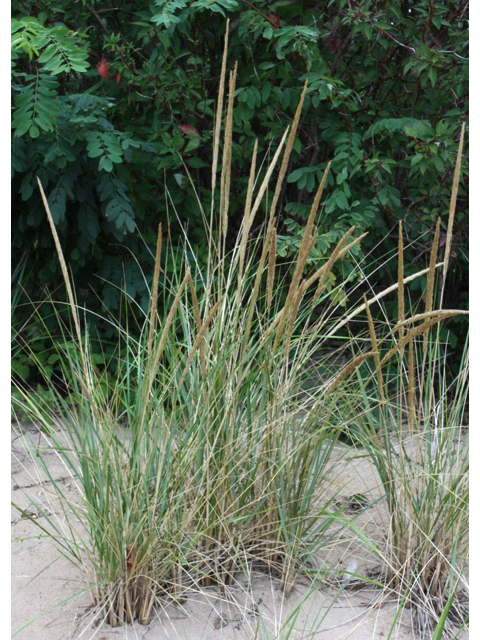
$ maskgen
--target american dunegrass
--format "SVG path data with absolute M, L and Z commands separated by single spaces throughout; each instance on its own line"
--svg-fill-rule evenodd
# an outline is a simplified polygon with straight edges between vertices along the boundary
M 295 263 L 286 272 L 276 265 L 277 205 L 297 130 L 306 89 L 306 83 L 291 127 L 286 130 L 255 196 L 256 147 L 253 156 L 242 225 L 232 251 L 226 254 L 235 81 L 236 71 L 230 72 L 224 132 L 219 211 L 212 202 L 208 232 L 209 259 L 205 277 L 193 264 L 178 267 L 169 286 L 171 304 L 164 317 L 158 317 L 158 285 L 161 272 L 162 231 L 159 225 L 150 305 L 139 344 L 119 325 L 123 348 L 117 381 L 107 389 L 100 385 L 61 246 L 40 180 L 39 185 L 61 264 L 75 330 L 73 336 L 62 326 L 65 342 L 74 343 L 74 350 L 57 347 L 71 393 L 68 400 L 51 384 L 58 429 L 54 429 L 33 396 L 19 385 L 23 398 L 20 408 L 38 421 L 51 440 L 51 446 L 78 484 L 81 503 L 69 502 L 51 475 L 53 489 L 64 508 L 61 520 L 30 498 L 47 523 L 43 530 L 85 575 L 93 603 L 112 627 L 136 620 L 148 625 L 159 599 L 175 599 L 209 585 L 228 585 L 254 564 L 280 577 L 285 595 L 289 596 L 299 575 L 308 572 L 318 550 L 334 544 L 342 530 L 351 530 L 377 555 L 381 570 L 377 583 L 399 595 L 400 606 L 416 611 L 416 631 L 421 638 L 453 627 L 452 612 L 461 617 L 455 596 L 467 557 L 468 441 L 460 432 L 468 393 L 468 351 L 466 346 L 461 371 L 450 390 L 446 388 L 444 353 L 436 329 L 443 320 L 463 312 L 435 307 L 435 272 L 442 265 L 446 273 L 451 236 L 447 241 L 444 261 L 437 264 L 438 224 L 429 266 L 406 278 L 403 273 L 403 239 L 400 225 L 398 282 L 338 318 L 325 284 L 331 270 L 360 240 L 353 226 L 338 243 L 326 263 L 311 269 L 309 259 L 318 232 L 314 225 L 328 175 L 328 165 L 315 197 Z M 347 414 L 357 417 L 353 436 L 374 463 L 388 511 L 384 546 L 370 540 L 354 523 L 320 498 L 329 480 L 332 453 L 349 420 Z M 350 361 L 305 393 L 305 386 L 312 369 L 311 360 L 325 341 L 364 311 L 368 328 L 361 348 L 352 337 Z M 227 26 L 214 136 L 212 187 L 216 188 L 226 81 Z M 405 285 L 427 273 L 426 311 L 405 318 Z M 399 314 L 382 333 L 374 324 L 370 308 L 385 296 L 397 291 Z M 283 155 L 263 235 L 251 240 L 248 235 L 283 151 Z M 454 187 L 448 228 L 451 235 L 456 192 Z M 86 533 L 80 538 L 72 522 L 77 517 Z M 455 172 L 457 183 L 463 133 Z M 288 286 L 285 299 L 281 297 L 281 282 Z M 288 638 L 290 626 L 279 632 Z

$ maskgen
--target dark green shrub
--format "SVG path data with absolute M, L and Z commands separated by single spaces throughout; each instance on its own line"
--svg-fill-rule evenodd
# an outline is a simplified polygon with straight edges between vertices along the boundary
M 228 69 L 238 60 L 230 209 L 230 246 L 239 227 L 247 186 L 248 167 L 256 138 L 263 158 L 293 115 L 305 78 L 309 81 L 304 112 L 280 203 L 281 226 L 277 240 L 278 255 L 287 260 L 295 253 L 316 187 L 329 160 L 332 164 L 323 209 L 317 220 L 319 236 L 310 258 L 320 262 L 351 225 L 370 234 L 361 245 L 376 260 L 378 242 L 390 233 L 392 251 L 396 244 L 396 223 L 402 218 L 407 236 L 406 275 L 425 261 L 438 215 L 445 229 L 460 125 L 468 117 L 468 3 L 426 1 L 305 3 L 298 0 L 249 3 L 238 0 L 164 0 L 127 2 L 118 7 L 84 1 L 72 4 L 30 2 L 14 3 L 12 28 L 13 100 L 12 142 L 14 257 L 32 246 L 29 259 L 36 264 L 29 291 L 35 299 L 47 284 L 51 291 L 62 284 L 36 183 L 36 176 L 40 176 L 81 296 L 92 301 L 92 288 L 104 310 L 117 310 L 122 282 L 130 299 L 146 309 L 149 281 L 141 276 L 143 266 L 147 272 L 159 220 L 176 247 L 181 225 L 188 226 L 191 248 L 200 264 L 206 264 L 205 231 L 187 169 L 205 205 L 211 194 L 211 142 L 226 19 L 230 19 Z M 468 249 L 468 145 L 462 168 L 450 275 L 446 290 L 445 306 L 458 307 L 466 305 Z M 464 334 L 464 319 L 452 319 L 449 325 L 451 345 Z M 331 277 L 347 277 L 361 251 L 341 264 Z M 395 281 L 394 267 L 378 271 L 378 282 Z M 255 225 L 262 225 L 265 209 L 260 208 Z M 181 219 L 174 218 L 173 203 Z

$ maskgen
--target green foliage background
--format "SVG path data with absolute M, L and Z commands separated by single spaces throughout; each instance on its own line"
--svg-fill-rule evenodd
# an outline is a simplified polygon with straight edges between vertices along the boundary
M 179 224 L 187 225 L 192 248 L 201 265 L 206 263 L 206 238 L 197 200 L 186 176 L 186 166 L 205 206 L 210 201 L 212 136 L 226 21 L 230 18 L 228 69 L 238 60 L 229 232 L 237 232 L 241 221 L 254 140 L 258 137 L 260 157 L 271 155 L 293 115 L 305 80 L 309 80 L 305 106 L 281 201 L 277 251 L 286 261 L 300 241 L 304 221 L 328 161 L 332 162 L 313 260 L 321 261 L 350 226 L 370 233 L 353 259 L 343 261 L 343 278 L 354 268 L 354 261 L 369 253 L 370 264 L 397 245 L 397 221 L 404 220 L 406 275 L 420 269 L 428 258 L 436 220 L 440 216 L 445 234 L 460 128 L 468 116 L 468 2 L 424 0 L 378 1 L 332 0 L 323 2 L 222 0 L 140 0 L 118 3 L 109 1 L 51 2 L 12 2 L 12 103 L 13 283 L 18 303 L 20 283 L 33 301 L 44 300 L 47 288 L 62 298 L 62 279 L 35 177 L 41 179 L 75 279 L 79 302 L 104 313 L 119 309 L 121 284 L 131 300 L 146 310 L 153 263 L 148 247 L 154 245 L 159 221 L 174 245 L 166 262 L 194 258 L 177 243 Z M 451 262 L 444 307 L 467 306 L 468 238 L 468 136 L 463 159 Z M 465 332 L 463 317 L 449 322 L 451 347 Z M 374 276 L 383 283 L 397 280 L 394 263 Z M 20 353 L 13 355 L 19 374 L 29 377 Z M 112 335 L 107 324 L 98 325 L 105 346 Z M 108 63 L 108 79 L 101 76 L 97 68 L 102 59 Z M 26 308 L 14 306 L 14 321 L 20 324 Z M 265 207 L 257 213 L 257 230 L 264 219 Z M 44 316 L 48 324 L 49 310 L 46 302 Z

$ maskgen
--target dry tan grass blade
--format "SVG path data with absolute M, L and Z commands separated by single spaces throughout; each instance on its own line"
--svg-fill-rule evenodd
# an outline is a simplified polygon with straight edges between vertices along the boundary
M 321 197 L 323 193 L 324 187 L 328 174 L 331 162 L 329 162 L 323 176 L 315 197 L 305 228 L 302 240 L 299 249 L 297 262 L 290 289 L 291 293 L 294 294 L 297 288 L 299 280 L 301 276 L 312 247 L 311 238 L 313 226 L 318 209 Z
M 185 287 L 188 281 L 190 274 L 190 269 L 187 269 L 187 273 L 182 282 L 176 294 L 170 310 L 168 314 L 165 322 L 157 349 L 154 361 L 150 371 L 148 389 L 150 389 L 156 374 L 156 372 L 166 341 L 168 332 L 178 306 Z M 142 414 L 145 415 L 145 409 Z
M 243 221 L 242 232 L 242 236 L 240 244 L 239 257 L 238 290 L 240 286 L 243 273 L 245 254 L 248 236 L 253 219 L 250 215 L 254 184 L 257 152 L 258 146 L 258 138 L 255 141 L 248 185 Z
M 368 232 L 366 232 L 360 235 L 360 236 L 350 243 L 346 247 L 341 250 L 338 256 L 339 259 L 343 257 L 351 248 L 361 242 L 368 234 Z
M 198 299 L 195 290 L 192 278 L 190 273 L 188 273 L 188 282 L 190 291 L 192 298 L 193 303 L 197 334 L 201 327 L 201 318 L 200 311 L 198 303 Z
M 435 276 L 435 265 L 437 257 L 439 239 L 440 225 L 440 217 L 437 222 L 429 263 L 429 270 L 427 278 L 427 287 L 425 305 L 425 311 L 428 313 L 432 311 L 433 307 L 433 299 Z M 428 328 L 424 335 L 424 349 L 426 346 L 429 332 Z
M 224 49 L 222 63 L 218 96 L 217 108 L 215 122 L 215 128 L 213 149 L 212 170 L 212 196 L 214 195 L 216 185 L 221 126 L 225 87 L 226 66 L 228 45 L 229 21 L 227 18 Z M 210 274 L 212 254 L 212 236 L 215 201 L 214 197 L 212 197 L 209 226 L 208 241 L 207 281 L 210 282 Z M 209 291 L 207 291 L 206 296 L 207 302 L 209 298 Z
M 403 348 L 414 338 L 418 335 L 423 333 L 426 329 L 433 326 L 442 320 L 461 314 L 468 313 L 460 310 L 443 310 L 438 312 L 435 316 L 428 319 L 420 325 L 412 329 L 406 334 L 402 340 L 397 343 L 384 357 L 381 362 L 381 367 L 398 351 Z
M 228 215 L 230 188 L 231 172 L 232 143 L 233 127 L 233 109 L 234 97 L 237 69 L 238 64 L 236 61 L 234 71 L 230 73 L 229 82 L 229 97 L 227 109 L 225 132 L 225 139 L 223 159 L 221 179 L 220 204 L 220 218 L 223 238 L 226 238 L 228 227 Z
M 254 312 L 263 270 L 275 226 L 275 218 L 269 222 L 269 226 L 265 240 L 261 256 L 259 261 L 251 299 L 249 303 L 250 307 L 245 329 L 244 345 L 243 346 L 241 359 L 244 358 L 246 349 L 249 343 L 250 330 Z
M 416 412 L 415 411 L 415 386 L 414 363 L 414 350 L 413 341 L 410 341 L 409 345 L 408 368 L 408 420 L 410 435 L 410 437 L 413 437 L 413 432 Z
M 264 335 L 265 339 L 273 332 L 284 317 L 285 307 L 278 312 L 271 324 L 268 328 Z M 316 271 L 304 284 L 305 289 L 311 286 L 326 270 L 326 263 Z M 362 239 L 369 234 L 364 233 L 353 241 L 339 252 L 337 259 L 343 257 L 352 247 L 361 242 Z M 361 311 L 364 307 L 356 312 L 355 315 Z
M 196 326 L 196 330 L 197 338 L 200 333 L 202 324 L 201 319 L 200 311 L 197 297 L 191 276 L 189 275 L 188 281 L 191 295 L 193 303 L 195 319 Z M 199 346 L 200 360 L 200 364 L 202 375 L 205 376 L 206 374 L 206 366 L 205 343 L 202 339 Z
M 285 304 L 283 308 L 274 320 L 265 335 L 269 335 L 277 327 L 274 345 L 274 350 L 278 345 L 286 321 L 288 312 L 296 295 L 298 284 L 309 255 L 318 236 L 316 235 L 306 243 L 305 239 L 309 230 L 306 228 L 299 251 L 296 266 Z M 336 260 L 364 237 L 367 234 L 364 234 L 349 245 L 341 252 L 341 248 L 355 228 L 353 226 L 345 235 L 338 244 L 329 261 L 322 267 L 310 278 L 302 283 L 303 290 L 301 295 L 320 275 L 324 274 L 322 288 L 331 267 Z M 318 191 L 321 194 L 328 170 L 328 167 Z M 315 304 L 321 291 L 320 285 L 315 294 L 313 305 Z M 332 256 L 335 256 L 333 261 L 330 263 Z M 312 211 L 316 211 L 312 206 Z
M 149 334 L 147 346 L 147 357 L 150 359 L 156 322 L 156 317 L 158 301 L 158 286 L 160 270 L 161 242 L 162 244 L 162 226 L 160 222 L 158 228 L 157 241 L 154 272 L 151 298 L 150 321 Z
M 321 267 L 307 280 L 306 284 L 307 288 L 311 286 L 322 274 L 326 274 L 326 277 L 328 277 L 328 273 L 327 268 L 329 266 L 327 261 L 327 263 Z M 367 233 L 364 233 L 338 252 L 338 254 L 336 257 L 337 260 L 343 257 L 352 247 L 361 242 L 362 239 L 368 235 Z M 347 239 L 354 227 L 346 233 Z M 341 247 L 343 239 L 339 241 Z
M 287 329 L 284 346 L 284 352 L 287 357 L 289 352 L 290 347 L 291 337 L 293 332 L 295 320 L 297 316 L 299 308 L 304 292 L 303 282 L 299 287 L 294 295 L 291 306 L 290 313 L 289 323 Z M 275 345 L 274 347 L 274 354 L 275 352 Z
M 226 65 L 228 45 L 229 25 L 229 19 L 227 19 L 223 57 L 218 96 L 217 109 L 215 123 L 215 129 L 213 150 L 212 171 L 212 193 L 214 193 L 216 182 L 216 175 L 218 163 L 218 158 L 222 115 L 225 85 Z
M 307 241 L 310 239 L 317 212 L 319 207 L 320 202 L 331 165 L 331 161 L 330 160 L 323 175 L 323 176 L 312 205 L 311 209 L 305 228 L 302 244 L 303 246 L 303 241 Z
M 337 377 L 327 390 L 326 395 L 331 394 L 341 383 L 345 379 L 361 364 L 370 357 L 375 355 L 375 352 L 372 351 L 358 356 L 347 365 Z
M 216 314 L 220 305 L 225 297 L 225 294 L 220 297 L 220 298 L 215 304 L 204 321 L 202 325 L 190 352 L 180 381 L 179 386 L 182 384 L 188 371 L 190 365 L 197 349 L 203 341 L 205 333 L 210 323 Z
M 271 207 L 270 214 L 269 223 L 272 222 L 274 215 L 284 177 L 287 169 L 288 163 L 296 133 L 307 87 L 308 81 L 306 81 L 301 96 L 294 118 L 281 166 Z M 262 184 L 249 217 L 249 221 L 248 230 L 253 222 L 255 214 L 259 207 L 270 178 L 289 129 L 288 126 L 272 161 L 267 171 L 267 174 Z M 247 204 L 249 199 L 250 188 L 247 194 Z M 322 189 L 325 182 L 326 175 L 322 181 Z M 252 179 L 253 169 L 249 178 Z M 320 199 L 321 193 L 318 199 Z
M 86 397 L 88 402 L 92 408 L 96 418 L 99 424 L 101 421 L 101 416 L 98 410 L 96 403 L 94 399 L 81 376 L 75 370 L 75 376 Z
M 56 229 L 40 179 L 37 176 L 37 181 L 39 186 L 42 198 L 51 229 L 60 263 L 64 279 L 66 285 L 67 293 L 75 325 L 79 347 L 84 358 L 84 353 L 82 345 L 80 326 L 77 310 L 68 272 L 58 235 Z
M 345 243 L 349 237 L 355 229 L 353 225 L 345 234 L 338 243 L 328 261 L 324 266 L 324 270 L 322 274 L 316 291 L 314 296 L 313 305 L 315 305 L 323 290 L 325 283 L 330 272 L 334 264 L 339 257 L 342 248 Z
M 302 254 L 299 258 L 299 264 L 303 264 L 303 268 L 300 272 L 300 277 L 302 274 L 302 272 L 306 265 L 309 256 L 315 244 L 318 237 L 318 233 L 315 233 L 310 239 L 302 252 Z
M 343 320 L 339 322 L 325 338 L 329 338 L 336 334 L 338 330 L 347 324 L 354 317 L 365 310 L 365 304 L 362 304 L 352 312 Z M 368 302 L 369 306 L 374 302 L 378 301 L 385 296 L 394 291 L 398 288 L 398 282 L 386 289 L 382 292 L 372 297 Z M 404 279 L 403 283 L 406 284 L 411 281 L 428 273 L 429 269 L 428 268 L 420 271 Z M 443 262 L 439 262 L 435 267 L 436 268 L 443 266 Z
M 433 310 L 433 311 L 416 314 L 410 317 L 405 319 L 402 323 L 403 327 L 416 322 L 428 320 L 436 317 L 442 314 L 444 312 L 441 310 Z M 469 310 L 457 310 L 456 312 L 460 315 L 469 315 Z M 400 323 L 397 323 L 394 328 L 394 331 L 398 330 Z
M 459 146 L 458 150 L 453 183 L 452 192 L 447 230 L 444 259 L 443 278 L 443 288 L 444 290 L 449 260 L 451 249 L 451 245 L 453 229 L 453 223 L 455 214 L 455 210 L 459 184 L 461 163 L 463 148 L 465 128 L 467 124 L 463 123 L 460 138 Z M 442 298 L 443 296 L 443 289 L 442 291 Z
M 90 381 L 90 370 L 87 364 L 87 356 L 83 346 L 80 327 L 80 323 L 68 272 L 60 242 L 47 200 L 40 180 L 37 176 L 37 180 L 51 229 L 60 263 L 67 291 L 67 294 L 73 317 L 80 352 L 81 356 L 85 379 L 81 379 L 81 376 L 75 371 L 76 377 L 90 404 L 91 405 L 97 419 L 100 420 L 100 416 L 97 407 L 90 390 L 85 383 Z
M 267 309 L 270 311 L 273 294 L 273 287 L 275 270 L 276 256 L 276 232 L 275 227 L 273 227 L 272 236 L 270 243 L 269 254 L 268 270 L 267 281 Z
M 369 330 L 372 347 L 372 351 L 374 354 L 374 361 L 375 365 L 378 384 L 380 396 L 382 403 L 385 399 L 383 377 L 380 364 L 380 360 L 378 346 L 372 318 L 365 294 L 364 294 L 363 298 L 365 303 L 367 313 Z
M 284 307 L 278 320 L 278 326 L 275 338 L 274 351 L 278 345 L 287 317 L 287 313 L 290 308 L 297 293 L 298 286 L 304 269 L 310 253 L 316 241 L 317 235 L 312 238 L 311 235 L 315 218 L 328 174 L 329 168 L 331 163 L 329 163 L 323 176 L 311 209 L 305 228 L 302 240 L 298 252 L 297 262 L 294 271 Z
M 404 328 L 402 324 L 405 317 L 404 288 L 404 269 L 403 238 L 403 225 L 401 220 L 399 224 L 398 258 L 398 310 L 399 330 L 399 334 L 398 338 L 401 343 L 404 335 Z M 401 350 L 401 356 L 403 356 L 403 350 Z
M 280 194 L 284 177 L 286 173 L 291 152 L 295 138 L 307 88 L 308 80 L 305 83 L 294 118 L 281 166 L 271 206 L 270 215 L 270 221 L 274 217 L 277 204 Z
M 264 194 L 268 186 L 270 179 L 284 143 L 288 133 L 289 129 L 288 126 L 283 136 L 266 174 L 261 186 L 250 215 L 250 220 L 252 221 L 261 203 Z M 270 221 L 272 218 L 270 216 Z

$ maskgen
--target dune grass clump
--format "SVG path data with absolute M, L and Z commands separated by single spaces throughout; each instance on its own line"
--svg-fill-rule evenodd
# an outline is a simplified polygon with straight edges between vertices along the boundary
M 385 586 L 398 595 L 401 605 L 412 610 L 414 627 L 421 638 L 430 638 L 448 604 L 450 615 L 444 620 L 445 632 L 453 633 L 456 623 L 464 623 L 468 616 L 464 573 L 468 556 L 469 498 L 469 471 L 468 434 L 464 428 L 464 413 L 468 400 L 468 345 L 465 346 L 459 374 L 448 385 L 445 355 L 437 332 L 424 343 L 425 328 L 431 323 L 427 320 L 408 332 L 402 340 L 406 348 L 404 353 L 397 342 L 394 355 L 396 367 L 387 367 L 387 373 L 381 376 L 379 368 L 371 374 L 377 377 L 378 387 L 394 389 L 389 398 L 385 395 L 380 402 L 366 391 L 363 380 L 358 382 L 362 392 L 362 406 L 357 406 L 357 425 L 359 441 L 367 450 L 376 468 L 384 492 L 387 515 L 385 526 Z
M 363 380 L 359 381 L 363 403 L 356 407 L 358 440 L 367 450 L 377 471 L 384 492 L 387 517 L 384 536 L 385 544 L 379 547 L 384 553 L 384 580 L 386 588 L 397 594 L 402 607 L 412 611 L 414 627 L 421 638 L 430 638 L 447 605 L 450 614 L 441 624 L 452 634 L 455 626 L 468 620 L 465 574 L 468 551 L 468 532 L 469 476 L 468 435 L 463 426 L 468 390 L 468 351 L 465 347 L 460 374 L 447 386 L 447 369 L 439 354 L 440 341 L 437 335 L 424 345 L 421 333 L 419 341 L 409 340 L 404 362 L 398 349 L 397 367 L 391 367 L 381 381 L 385 388 L 395 386 L 392 399 L 380 401 L 367 392 Z
M 231 581 L 235 573 L 254 563 L 278 574 L 288 595 L 301 565 L 309 559 L 335 517 L 316 503 L 336 434 L 323 388 L 309 395 L 308 401 L 300 399 L 305 363 L 318 341 L 318 330 L 313 323 L 305 332 L 307 310 L 302 303 L 309 288 L 315 286 L 320 297 L 329 267 L 359 241 L 346 234 L 329 263 L 306 280 L 302 275 L 316 237 L 314 223 L 327 174 L 318 189 L 285 301 L 280 299 L 276 272 L 275 212 L 300 116 L 306 86 L 290 131 L 285 132 L 258 192 L 254 193 L 255 155 L 253 161 L 242 229 L 232 254 L 225 254 L 228 215 L 233 102 L 235 71 L 230 76 L 220 187 L 220 210 L 210 214 L 220 227 L 218 236 L 209 227 L 209 260 L 206 274 L 188 268 L 175 274 L 170 305 L 165 318 L 158 318 L 157 299 L 162 237 L 159 229 L 150 310 L 139 342 L 121 332 L 127 354 L 120 366 L 116 384 L 108 390 L 98 380 L 69 275 L 45 195 L 40 187 L 65 279 L 74 335 L 65 335 L 65 342 L 75 340 L 77 349 L 64 352 L 65 374 L 76 402 L 73 407 L 57 391 L 54 403 L 60 432 L 44 424 L 53 448 L 58 451 L 80 489 L 82 505 L 65 504 L 87 530 L 84 545 L 70 517 L 60 524 L 46 514 L 51 536 L 59 540 L 66 555 L 86 571 L 94 603 L 100 606 L 113 626 L 136 619 L 145 624 L 150 620 L 155 599 L 163 594 L 177 597 L 186 589 Z M 264 235 L 251 242 L 248 233 L 282 152 L 283 157 Z M 224 59 L 215 137 L 213 184 L 215 188 L 225 77 Z M 23 408 L 43 423 L 34 399 L 26 393 Z M 325 426 L 316 428 L 320 418 Z
M 355 411 L 359 442 L 366 447 L 377 470 L 384 492 L 388 518 L 386 525 L 386 586 L 398 594 L 404 607 L 412 610 L 415 628 L 421 638 L 431 638 L 437 627 L 453 635 L 455 623 L 463 623 L 468 617 L 468 609 L 459 600 L 467 601 L 464 590 L 464 572 L 468 555 L 469 497 L 469 469 L 468 434 L 463 427 L 468 396 L 469 350 L 465 342 L 458 375 L 448 383 L 447 346 L 441 343 L 438 326 L 441 321 L 464 312 L 441 309 L 443 289 L 437 291 L 435 275 L 440 225 L 438 220 L 428 269 L 425 311 L 406 319 L 404 312 L 403 242 L 401 222 L 398 250 L 399 266 L 397 287 L 399 318 L 382 341 L 377 338 L 369 307 L 372 301 L 365 300 L 371 346 L 375 353 L 370 377 L 359 378 L 358 397 L 362 399 Z M 464 132 L 463 126 L 459 147 L 448 229 L 449 239 L 443 263 L 443 283 L 448 265 L 450 241 Z M 373 379 L 376 385 L 374 395 L 368 385 Z M 439 292 L 435 309 L 435 292 Z
M 426 333 L 458 311 L 431 311 L 406 319 L 401 305 L 391 348 L 381 357 L 383 343 L 377 340 L 369 308 L 380 296 L 336 320 L 328 309 L 318 316 L 318 302 L 327 302 L 327 277 L 335 263 L 362 240 L 351 227 L 324 264 L 312 268 L 308 260 L 318 234 L 314 225 L 330 166 L 319 185 L 296 259 L 289 270 L 276 266 L 277 206 L 295 137 L 306 89 L 305 85 L 292 126 L 284 133 L 261 184 L 255 189 L 257 145 L 254 151 L 242 224 L 232 250 L 227 252 L 233 109 L 236 69 L 229 76 L 217 210 L 213 196 L 209 216 L 198 203 L 208 232 L 208 265 L 203 271 L 196 262 L 179 266 L 167 285 L 169 303 L 164 315 L 158 311 L 158 286 L 161 270 L 162 233 L 159 227 L 150 305 L 138 341 L 119 324 L 120 358 L 114 383 L 100 383 L 89 342 L 45 195 L 40 187 L 65 280 L 72 324 L 71 335 L 59 320 L 64 339 L 57 341 L 68 398 L 50 383 L 55 411 L 53 426 L 32 395 L 18 384 L 22 409 L 36 419 L 77 486 L 81 502 L 71 499 L 51 474 L 40 454 L 38 459 L 62 508 L 61 517 L 52 516 L 39 504 L 34 505 L 44 517 L 44 524 L 34 521 L 85 574 L 94 604 L 113 627 L 135 619 L 148 625 L 159 597 L 178 599 L 204 586 L 232 584 L 236 575 L 254 565 L 278 576 L 286 596 L 321 546 L 350 522 L 332 508 L 334 497 L 322 501 L 332 450 L 344 425 L 339 423 L 338 406 L 346 405 L 344 387 L 364 363 L 373 362 L 375 403 L 372 399 L 371 378 L 358 391 L 364 423 L 357 433 L 375 462 L 388 504 L 388 586 L 404 594 L 406 604 L 426 593 L 438 598 L 438 612 L 456 584 L 456 558 L 464 558 L 464 484 L 451 482 L 455 474 L 466 472 L 461 452 L 452 456 L 456 424 L 465 402 L 467 359 L 456 387 L 454 409 L 444 386 L 439 395 L 432 391 L 439 343 Z M 359 350 L 341 370 L 312 388 L 308 385 L 313 354 L 317 354 L 325 338 L 335 335 L 351 318 L 367 309 L 371 344 Z M 397 356 L 401 381 L 405 348 L 410 350 L 407 370 L 408 426 L 404 433 L 401 410 L 396 418 L 389 402 L 390 379 L 381 372 Z M 226 41 L 221 76 L 214 140 L 212 194 L 217 186 L 221 128 L 226 89 Z M 268 188 L 273 195 L 262 232 L 252 239 L 249 231 Z M 421 382 L 415 375 L 412 345 L 426 338 Z M 414 388 L 422 391 L 422 410 L 412 395 Z M 274 189 L 270 189 L 273 171 L 281 163 Z M 436 270 L 436 249 L 429 271 L 429 282 Z M 399 297 L 407 280 L 400 272 L 398 287 Z M 417 443 L 407 455 L 406 436 Z M 429 526 L 422 520 L 433 504 Z

